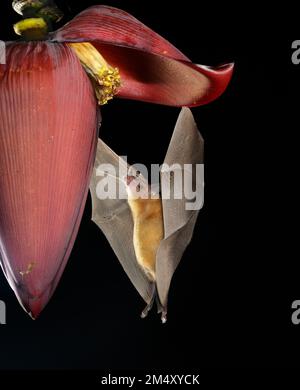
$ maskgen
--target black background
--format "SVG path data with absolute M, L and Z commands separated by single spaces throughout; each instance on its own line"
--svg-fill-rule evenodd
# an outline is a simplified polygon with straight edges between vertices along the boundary
M 205 205 L 200 214 L 193 240 L 176 272 L 170 292 L 168 324 L 162 325 L 154 310 L 145 321 L 138 318 L 144 303 L 127 278 L 103 235 L 90 220 L 91 204 L 89 199 L 73 251 L 56 293 L 38 320 L 33 321 L 22 311 L 2 274 L 0 278 L 0 299 L 7 303 L 7 326 L 0 326 L 0 369 L 98 369 L 171 368 L 284 366 L 298 364 L 297 351 L 299 347 L 300 328 L 291 323 L 291 302 L 300 298 L 299 267 L 296 254 L 289 251 L 295 235 L 292 225 L 282 218 L 288 216 L 297 221 L 291 206 L 292 194 L 286 201 L 283 195 L 293 191 L 297 178 L 290 173 L 296 158 L 297 110 L 288 99 L 297 96 L 297 83 L 300 67 L 291 64 L 291 42 L 299 37 L 293 34 L 293 22 L 281 11 L 275 14 L 274 6 L 264 13 L 252 3 L 235 6 L 213 4 L 204 7 L 201 2 L 186 0 L 176 7 L 173 1 L 116 1 L 107 0 L 106 4 L 124 8 L 172 42 L 195 62 L 210 65 L 231 61 L 236 63 L 233 80 L 223 96 L 209 105 L 192 109 L 205 141 L 206 184 Z M 116 99 L 102 109 L 103 121 L 101 136 L 118 154 L 128 155 L 131 162 L 162 162 L 180 109 Z M 1 1 L 0 39 L 5 40 L 15 39 L 11 25 L 20 18 L 11 10 L 10 1 Z M 81 10 L 99 1 L 85 1 L 79 5 L 70 0 L 57 2 L 65 12 L 64 22 L 69 20 Z

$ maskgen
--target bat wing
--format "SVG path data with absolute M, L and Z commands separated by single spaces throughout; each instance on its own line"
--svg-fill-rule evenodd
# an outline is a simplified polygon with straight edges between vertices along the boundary
M 93 170 L 90 188 L 92 199 L 92 219 L 105 235 L 122 266 L 131 281 L 139 293 L 148 305 L 151 303 L 154 293 L 152 284 L 148 280 L 144 273 L 140 268 L 136 259 L 133 243 L 133 221 L 131 211 L 128 205 L 125 184 L 121 182 L 123 178 L 127 173 L 126 169 L 131 169 L 131 173 L 134 173 L 133 168 L 128 166 L 126 162 L 116 154 L 101 140 L 98 141 L 95 165 Z M 103 184 L 107 187 L 110 183 L 112 189 L 117 186 L 116 197 L 103 199 Z M 103 177 L 107 182 L 103 183 Z M 107 172 L 110 176 L 105 176 Z
M 166 315 L 167 307 L 168 293 L 173 275 L 179 263 L 186 248 L 191 240 L 199 211 L 203 203 L 204 174 L 203 170 L 204 142 L 198 130 L 191 111 L 187 108 L 183 108 L 179 116 L 175 127 L 161 172 L 161 188 L 163 209 L 164 225 L 164 239 L 161 243 L 158 250 L 156 266 L 157 282 L 157 290 L 160 302 L 162 306 L 162 310 Z M 185 191 L 187 188 L 196 190 L 192 198 Z M 193 202 L 198 201 L 198 206 L 193 211 Z M 180 175 L 184 186 L 184 192 L 180 180 Z

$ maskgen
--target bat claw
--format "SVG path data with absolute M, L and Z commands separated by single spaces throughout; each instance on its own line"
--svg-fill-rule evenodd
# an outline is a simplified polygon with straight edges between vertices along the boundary
M 152 309 L 154 301 L 154 299 L 153 297 L 148 305 L 147 303 L 147 305 L 144 310 L 143 310 L 141 314 L 141 318 L 146 318 L 150 310 Z
M 147 305 L 145 309 L 143 310 L 141 314 L 141 318 L 146 318 L 148 314 L 152 307 L 153 303 L 152 301 L 151 303 Z
M 148 314 L 149 310 L 143 310 L 140 316 L 142 319 L 146 318 Z
M 167 312 L 162 312 L 161 318 L 162 324 L 165 324 L 167 321 Z

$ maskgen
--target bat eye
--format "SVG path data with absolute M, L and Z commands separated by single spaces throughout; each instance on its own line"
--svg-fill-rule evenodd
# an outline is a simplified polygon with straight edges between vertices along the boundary
M 141 184 L 138 184 L 136 188 L 137 192 L 140 192 L 141 188 Z
M 140 171 L 136 171 L 136 177 L 139 177 L 141 173 Z

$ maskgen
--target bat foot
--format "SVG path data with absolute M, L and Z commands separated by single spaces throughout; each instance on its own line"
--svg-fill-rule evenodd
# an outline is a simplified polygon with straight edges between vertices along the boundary
M 167 321 L 167 307 L 162 305 L 158 295 L 157 288 L 156 290 L 156 296 L 157 312 L 159 314 L 161 314 L 161 321 L 164 325 Z
M 152 290 L 151 297 L 152 295 L 151 301 L 150 301 L 142 312 L 141 314 L 141 318 L 146 318 L 149 312 L 152 308 L 155 300 L 156 300 L 157 294 L 156 286 L 153 282 L 152 286 Z
M 146 318 L 148 314 L 149 311 L 147 310 L 143 310 L 140 316 L 142 319 Z
M 151 300 L 147 305 L 142 312 L 140 316 L 141 318 L 145 318 L 147 317 L 149 312 L 152 308 L 154 304 L 154 302 L 156 302 L 157 308 L 157 313 L 160 314 L 161 314 L 161 321 L 164 325 L 167 321 L 167 308 L 162 305 L 159 298 L 156 286 L 157 285 L 153 284 L 153 294 Z
M 162 324 L 165 324 L 167 321 L 167 312 L 162 312 L 161 318 Z
M 150 302 L 145 308 L 142 312 L 140 316 L 142 317 L 140 318 L 146 318 L 150 310 L 152 309 L 154 301 L 154 295 Z
M 151 304 L 148 304 L 142 312 L 140 316 L 142 318 L 146 318 L 153 305 L 153 302 L 149 303 Z

